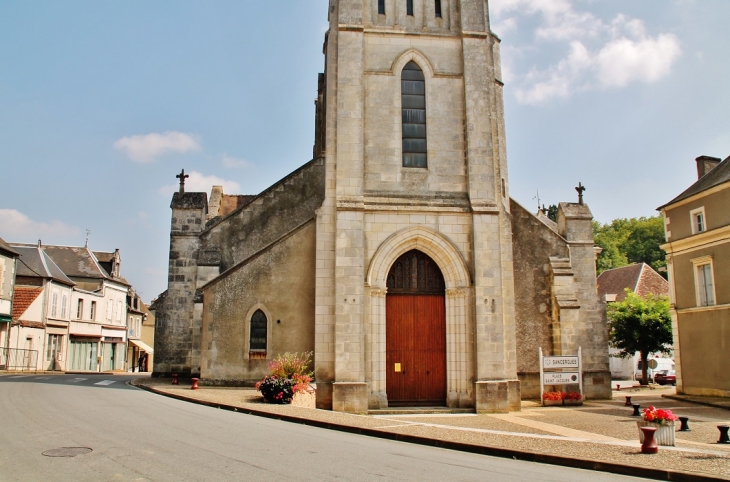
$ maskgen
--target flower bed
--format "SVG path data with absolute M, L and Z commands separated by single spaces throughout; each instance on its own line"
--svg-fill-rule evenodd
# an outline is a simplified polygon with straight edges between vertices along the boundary
M 658 445 L 669 446 L 675 446 L 675 422 L 678 418 L 669 410 L 658 409 L 653 406 L 643 409 L 642 420 L 636 422 L 639 429 L 640 442 L 643 443 L 645 437 L 640 428 L 649 426 L 657 428 L 654 439 Z
M 582 395 L 578 392 L 572 392 L 553 391 L 549 392 L 544 392 L 542 396 L 543 406 L 555 406 L 568 405 L 573 406 L 578 405 L 582 405 Z

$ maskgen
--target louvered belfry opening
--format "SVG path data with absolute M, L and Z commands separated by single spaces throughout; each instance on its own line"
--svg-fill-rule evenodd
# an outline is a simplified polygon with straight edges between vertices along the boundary
M 389 406 L 443 406 L 446 402 L 446 352 L 445 285 L 443 276 L 438 266 L 429 256 L 417 250 L 411 250 L 398 258 L 391 267 L 387 280 L 386 313 L 386 389 Z
M 402 123 L 402 167 L 418 167 L 423 168 L 427 167 L 426 117 L 425 77 L 420 67 L 413 61 L 409 61 L 403 69 L 401 79 Z
M 445 290 L 444 278 L 438 265 L 428 256 L 422 252 L 417 250 L 411 250 L 398 258 L 390 269 L 387 280 L 388 294 L 444 294 Z

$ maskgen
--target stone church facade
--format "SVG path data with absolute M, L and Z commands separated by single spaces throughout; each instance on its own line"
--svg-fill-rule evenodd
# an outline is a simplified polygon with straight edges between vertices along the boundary
M 538 347 L 548 354 L 574 354 L 582 346 L 585 393 L 590 398 L 611 397 L 605 307 L 596 294 L 595 259 L 590 210 L 584 203 L 560 203 L 556 224 L 541 213 L 534 215 L 509 198 L 498 37 L 491 33 L 486 0 L 331 0 L 328 12 L 330 27 L 325 37 L 325 73 L 320 74 L 313 159 L 257 196 L 228 196 L 215 186 L 209 201 L 206 193 L 177 192 L 173 198 L 168 290 L 157 300 L 154 375 L 191 374 L 210 384 L 247 384 L 264 377 L 268 361 L 283 352 L 313 351 L 318 407 L 349 412 L 399 405 L 440 405 L 475 408 L 479 412 L 519 410 L 521 398 L 539 397 Z

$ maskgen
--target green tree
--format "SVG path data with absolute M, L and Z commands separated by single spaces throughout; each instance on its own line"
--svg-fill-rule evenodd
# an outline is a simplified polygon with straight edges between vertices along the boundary
M 557 218 L 558 206 L 553 204 L 550 204 L 548 208 L 546 214 L 548 218 L 555 222 L 557 222 Z
M 626 288 L 627 296 L 623 301 L 612 303 L 608 306 L 607 312 L 609 327 L 610 345 L 620 350 L 618 356 L 623 358 L 633 356 L 636 352 L 640 353 L 642 364 L 642 378 L 640 383 L 644 385 L 648 384 L 647 369 L 647 361 L 650 353 L 660 352 L 667 353 L 671 350 L 673 341 L 671 319 L 669 312 L 669 299 L 665 296 L 656 296 L 649 294 L 644 299 Z
M 666 267 L 665 254 L 660 247 L 665 241 L 663 220 L 661 216 L 648 217 L 615 219 L 609 224 L 603 224 L 593 221 L 594 242 L 603 249 L 597 260 L 597 270 L 598 274 L 606 270 L 642 262 L 646 263 L 666 277 Z

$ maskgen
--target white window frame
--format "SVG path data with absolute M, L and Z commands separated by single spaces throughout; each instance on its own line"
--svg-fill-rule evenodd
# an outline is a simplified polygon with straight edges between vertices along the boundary
M 61 318 L 64 319 L 66 318 L 66 312 L 68 297 L 66 293 L 63 293 L 61 299 Z
M 113 317 L 113 310 L 114 304 L 113 300 L 107 300 L 107 310 L 106 317 L 107 321 L 112 321 Z
M 710 255 L 692 259 L 695 286 L 696 296 L 696 307 L 702 307 L 712 306 L 716 305 L 716 299 L 714 272 L 713 257 Z M 709 269 L 711 281 L 711 290 L 708 290 L 704 280 L 700 278 L 700 269 L 709 265 Z M 703 291 L 707 299 L 705 304 L 702 303 Z M 709 299 L 709 294 L 712 294 L 712 300 Z
M 77 308 L 76 319 L 80 320 L 83 319 L 83 313 L 84 303 L 82 298 L 77 299 Z
M 116 317 L 117 321 L 121 323 L 122 319 L 122 314 L 123 310 L 122 301 L 118 301 L 117 304 L 117 313 Z
M 56 317 L 57 313 L 58 303 L 58 297 L 59 293 L 58 290 L 53 290 L 51 296 L 51 305 L 50 309 L 51 313 L 50 316 L 52 317 Z
M 95 321 L 96 315 L 97 302 L 94 300 L 91 301 L 90 314 L 90 319 L 91 321 Z
M 706 218 L 704 206 L 690 211 L 691 231 L 693 235 L 701 233 L 707 231 L 707 218 Z M 698 225 L 697 221 L 698 217 L 701 217 L 702 229 L 698 229 Z

